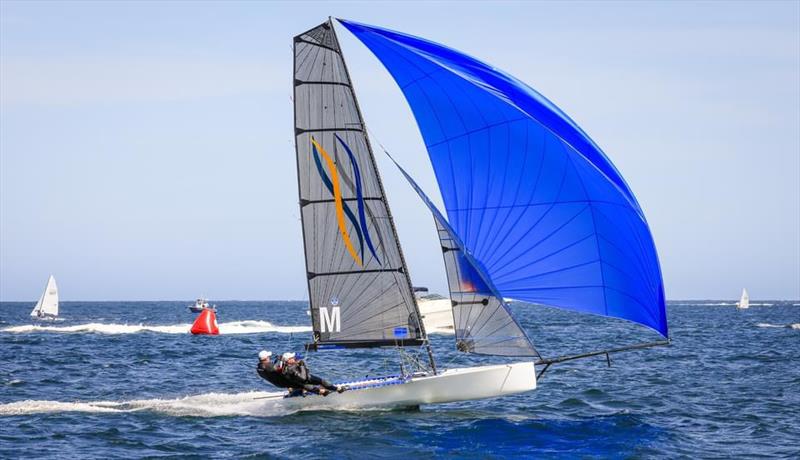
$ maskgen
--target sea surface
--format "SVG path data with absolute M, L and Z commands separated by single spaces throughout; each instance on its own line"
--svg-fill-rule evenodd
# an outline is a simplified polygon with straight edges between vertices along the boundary
M 275 351 L 300 350 L 310 334 L 304 301 L 218 302 L 221 336 L 191 336 L 187 331 L 195 315 L 186 310 L 189 302 L 63 302 L 59 321 L 37 322 L 27 316 L 35 303 L 0 303 L 0 458 L 193 458 L 204 457 L 269 458 L 519 458 L 580 457 L 643 458 L 800 458 L 800 301 L 755 301 L 749 310 L 738 311 L 731 301 L 671 302 L 668 309 L 672 345 L 612 355 L 610 368 L 604 356 L 551 366 L 534 392 L 496 399 L 421 407 L 417 410 L 320 411 L 288 412 L 254 399 L 273 389 L 255 375 L 256 353 L 264 347 Z M 550 357 L 659 339 L 656 333 L 624 321 L 572 313 L 514 302 L 512 306 L 542 355 Z M 397 350 L 324 351 L 307 357 L 312 371 L 337 381 L 398 372 Z M 508 361 L 456 353 L 451 335 L 431 336 L 439 367 L 457 367 Z

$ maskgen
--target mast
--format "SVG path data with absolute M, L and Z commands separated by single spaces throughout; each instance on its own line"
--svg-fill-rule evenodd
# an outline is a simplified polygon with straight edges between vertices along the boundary
M 406 264 L 360 110 L 331 20 L 294 37 L 294 110 L 299 199 L 313 333 L 308 349 L 390 346 L 427 346 L 431 365 L 435 368 L 428 341 L 412 289 Z
M 393 217 L 385 194 L 384 193 L 383 198 L 394 239 L 398 242 L 397 247 L 403 267 L 407 267 L 404 271 L 407 288 L 412 292 L 411 297 L 414 309 L 418 318 L 422 318 L 421 317 L 417 300 L 417 296 L 413 294 L 413 287 L 410 276 L 399 239 Z M 370 142 L 363 116 L 355 92 L 346 62 L 342 57 L 343 68 L 348 80 L 351 84 L 353 91 L 353 96 L 358 117 L 361 121 L 361 125 L 362 129 L 365 134 L 365 140 L 372 163 L 375 164 L 374 152 Z M 432 371 L 436 375 L 436 365 L 426 330 L 425 329 L 424 321 L 419 322 L 421 330 Z M 376 178 L 382 191 L 384 189 L 381 177 L 377 173 Z M 328 22 L 335 37 L 336 33 L 330 16 Z

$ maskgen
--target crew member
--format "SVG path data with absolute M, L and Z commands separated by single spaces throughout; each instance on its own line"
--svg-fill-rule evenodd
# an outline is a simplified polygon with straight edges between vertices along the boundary
M 284 378 L 289 381 L 291 386 L 295 388 L 300 388 L 306 391 L 316 393 L 325 396 L 332 391 L 343 392 L 346 388 L 343 386 L 336 386 L 321 378 L 310 373 L 306 364 L 303 360 L 297 360 L 295 353 L 284 353 L 282 356 L 283 365 L 282 366 L 282 373 Z
M 258 353 L 259 362 L 257 366 L 257 371 L 258 375 L 272 384 L 280 388 L 292 388 L 293 386 L 291 382 L 283 375 L 280 368 L 275 365 L 271 360 L 272 352 L 265 350 L 263 350 Z

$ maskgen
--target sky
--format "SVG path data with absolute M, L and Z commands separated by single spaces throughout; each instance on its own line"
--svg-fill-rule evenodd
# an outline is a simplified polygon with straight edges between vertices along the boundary
M 308 299 L 297 201 L 292 114 L 292 37 L 333 16 L 394 29 L 440 42 L 486 61 L 528 83 L 560 107 L 600 145 L 631 186 L 649 221 L 660 257 L 668 299 L 735 299 L 745 286 L 753 299 L 800 299 L 800 2 L 400 2 L 46 2 L 1 0 L 0 5 L 0 301 L 36 301 L 50 274 L 55 274 L 63 300 L 187 300 L 203 294 L 212 299 Z M 344 28 L 336 27 L 373 142 L 383 144 L 440 204 L 435 179 L 417 127 L 400 90 L 376 58 Z M 376 155 L 414 284 L 446 294 L 444 268 L 431 216 L 386 157 Z

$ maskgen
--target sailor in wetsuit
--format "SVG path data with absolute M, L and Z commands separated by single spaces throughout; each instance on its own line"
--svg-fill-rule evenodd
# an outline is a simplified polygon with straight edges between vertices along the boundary
M 282 357 L 274 363 L 271 359 L 272 353 L 263 349 L 259 354 L 259 363 L 257 367 L 257 374 L 277 387 L 289 389 L 291 395 L 309 392 L 326 396 L 332 391 L 343 392 L 346 388 L 335 386 L 323 379 L 310 374 L 304 361 L 296 359 L 295 353 L 284 353 Z
M 291 383 L 292 387 L 319 394 L 325 396 L 332 391 L 343 392 L 346 388 L 343 386 L 336 386 L 321 378 L 310 373 L 304 361 L 296 359 L 295 353 L 284 353 L 282 356 L 282 372 L 284 377 Z
M 258 353 L 259 361 L 257 368 L 258 375 L 279 388 L 292 388 L 292 384 L 282 373 L 280 367 L 276 367 L 276 364 L 271 361 L 272 352 L 266 350 L 263 350 Z

